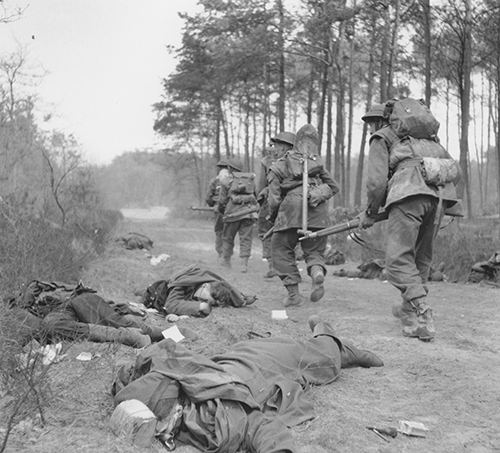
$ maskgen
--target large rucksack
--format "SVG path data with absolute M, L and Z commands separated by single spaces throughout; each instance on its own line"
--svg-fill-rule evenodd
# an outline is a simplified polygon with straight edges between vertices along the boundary
M 399 138 L 403 138 L 409 136 L 419 139 L 436 139 L 440 124 L 425 104 L 423 100 L 418 100 L 410 98 L 387 101 L 385 114 L 392 128 Z
M 229 191 L 231 194 L 244 195 L 254 195 L 256 190 L 255 179 L 255 174 L 246 172 L 234 172 L 232 181 L 230 187 Z

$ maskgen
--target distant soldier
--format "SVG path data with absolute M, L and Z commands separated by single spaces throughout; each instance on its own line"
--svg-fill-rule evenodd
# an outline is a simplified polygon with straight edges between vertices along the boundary
M 454 182 L 458 181 L 459 171 L 452 172 L 454 162 L 448 153 L 439 143 L 436 136 L 439 125 L 425 105 L 418 100 L 401 100 L 401 117 L 397 117 L 395 110 L 398 106 L 392 103 L 374 105 L 361 119 L 369 125 L 371 134 L 367 172 L 367 208 L 361 216 L 361 228 L 367 228 L 373 225 L 380 208 L 384 207 L 388 214 L 386 255 L 385 259 L 388 281 L 401 292 L 402 304 L 393 307 L 393 314 L 400 319 L 403 325 L 403 335 L 425 341 L 433 340 L 435 333 L 432 312 L 427 298 L 428 290 L 426 285 L 432 260 L 434 239 L 443 213 L 443 209 L 457 202 Z M 421 171 L 426 161 L 436 168 L 436 181 L 430 181 L 431 172 Z M 412 126 L 404 132 L 401 126 L 406 124 Z M 412 118 L 413 112 L 419 113 Z M 407 115 L 411 121 L 405 121 Z
M 267 176 L 270 166 L 278 159 L 284 156 L 285 153 L 293 147 L 295 140 L 295 133 L 284 131 L 271 138 L 271 142 L 270 146 L 266 151 L 265 155 L 261 161 L 261 168 L 257 185 L 258 200 L 260 207 L 257 223 L 258 231 L 259 235 L 264 235 L 273 225 L 268 218 L 269 214 L 269 208 L 267 198 L 268 189 Z M 262 256 L 268 263 L 268 270 L 263 278 L 272 278 L 278 275 L 272 266 L 271 243 L 271 235 L 262 241 L 263 252 Z
M 239 163 L 232 162 L 231 167 L 239 170 L 232 173 L 230 182 L 221 186 L 218 204 L 218 210 L 223 216 L 223 237 L 222 252 L 223 258 L 222 265 L 226 267 L 231 267 L 231 258 L 233 253 L 235 237 L 238 233 L 239 238 L 241 265 L 241 272 L 247 273 L 248 267 L 248 261 L 251 254 L 251 250 L 253 237 L 253 228 L 256 220 L 259 207 L 256 196 L 255 173 L 250 173 L 242 172 Z
M 316 129 L 310 125 L 304 125 L 297 133 L 294 148 L 290 150 L 270 167 L 268 174 L 269 191 L 268 196 L 270 219 L 274 224 L 274 231 L 272 237 L 272 258 L 273 266 L 288 292 L 288 296 L 283 301 L 284 306 L 299 305 L 304 300 L 299 291 L 299 285 L 301 278 L 296 262 L 295 248 L 300 238 L 299 230 L 302 226 L 303 188 L 303 161 L 306 156 L 308 160 L 308 184 L 309 188 L 307 226 L 311 231 L 328 227 L 329 221 L 327 200 L 339 191 L 339 187 L 324 167 L 318 154 L 309 154 L 309 149 L 317 149 L 319 139 Z M 323 282 L 326 271 L 324 257 L 328 237 L 323 237 L 303 240 L 301 244 L 308 274 L 312 280 L 311 301 L 316 302 L 324 296 Z M 309 145 L 303 149 L 299 146 L 299 142 Z
M 231 171 L 239 169 L 232 168 L 229 162 L 222 158 L 216 165 L 218 173 L 215 177 L 210 180 L 206 198 L 205 200 L 208 206 L 214 208 L 214 221 L 215 243 L 215 249 L 218 255 L 220 261 L 222 258 L 222 240 L 223 224 L 222 215 L 219 211 L 217 206 L 221 185 L 221 181 L 225 180 L 229 181 Z

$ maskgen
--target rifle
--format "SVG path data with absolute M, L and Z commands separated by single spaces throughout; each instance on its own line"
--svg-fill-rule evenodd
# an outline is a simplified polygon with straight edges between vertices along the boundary
M 264 233 L 265 234 L 260 235 L 261 242 L 262 241 L 263 241 L 270 237 L 273 234 L 274 230 L 274 226 Z
M 213 212 L 213 208 L 211 207 L 201 207 L 191 206 L 190 209 L 194 211 L 211 212 Z
M 259 211 L 259 206 L 254 206 L 245 209 L 228 214 L 224 215 L 223 217 L 223 221 L 226 221 L 240 216 L 243 215 L 251 214 Z
M 360 219 L 361 218 L 357 217 L 349 221 L 318 230 L 313 232 L 309 232 L 305 235 L 299 238 L 299 242 L 305 239 L 310 239 L 336 234 L 353 229 L 358 228 L 360 224 Z M 388 219 L 388 212 L 383 211 L 374 216 L 375 223 Z

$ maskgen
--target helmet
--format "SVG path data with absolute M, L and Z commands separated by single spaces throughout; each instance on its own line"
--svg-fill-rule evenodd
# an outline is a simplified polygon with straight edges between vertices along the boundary
M 229 167 L 229 164 L 227 160 L 225 159 L 221 159 L 217 162 L 216 167 L 225 168 Z
M 286 131 L 282 131 L 275 136 L 271 138 L 271 142 L 279 142 L 291 145 L 293 146 L 295 143 L 295 134 L 291 132 Z
M 385 112 L 386 108 L 385 104 L 374 104 L 361 118 L 363 121 L 368 122 L 373 121 L 377 121 L 377 119 L 381 119 L 386 118 L 386 116 Z
M 233 170 L 238 172 L 242 172 L 243 170 L 243 166 L 241 162 L 237 159 L 232 159 L 228 161 L 228 167 Z

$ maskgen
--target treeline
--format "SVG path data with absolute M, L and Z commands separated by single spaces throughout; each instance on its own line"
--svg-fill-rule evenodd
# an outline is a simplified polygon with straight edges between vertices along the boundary
M 0 55 L 0 231 L 0 296 L 9 295 L 21 285 L 33 279 L 55 279 L 59 281 L 77 281 L 82 266 L 89 257 L 102 250 L 108 235 L 118 220 L 120 214 L 105 210 L 95 182 L 95 176 L 91 167 L 84 163 L 79 145 L 73 136 L 57 131 L 44 131 L 35 117 L 36 97 L 30 94 L 25 94 L 33 76 L 26 68 L 25 56 L 20 52 L 9 55 Z
M 280 130 L 296 130 L 304 122 L 314 123 L 321 135 L 321 152 L 329 169 L 342 186 L 342 192 L 335 202 L 343 206 L 361 205 L 362 201 L 364 167 L 367 132 L 354 115 L 368 109 L 372 104 L 396 97 L 422 97 L 431 108 L 443 105 L 446 113 L 441 129 L 441 141 L 448 147 L 451 139 L 458 138 L 460 162 L 464 177 L 459 189 L 470 216 L 499 211 L 500 174 L 499 153 L 500 6 L 497 0 L 444 0 L 431 4 L 430 0 L 349 0 L 199 0 L 200 11 L 194 15 L 181 14 L 184 23 L 182 45 L 174 50 L 178 62 L 176 71 L 164 79 L 164 95 L 155 106 L 156 116 L 154 127 L 157 132 L 176 140 L 177 149 L 215 157 L 241 155 L 248 169 L 254 170 L 257 159 L 267 144 L 270 136 Z M 450 136 L 457 129 L 459 137 Z

